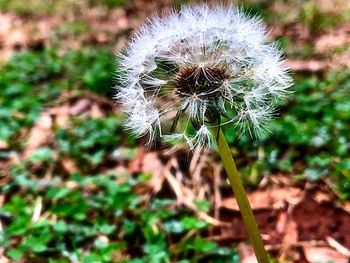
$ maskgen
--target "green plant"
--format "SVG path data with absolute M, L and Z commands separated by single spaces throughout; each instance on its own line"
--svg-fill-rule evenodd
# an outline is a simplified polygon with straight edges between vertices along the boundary
M 151 201 L 149 197 L 136 195 L 134 191 L 138 186 L 146 182 L 148 177 L 142 175 L 134 178 L 127 175 L 118 174 L 102 175 L 87 175 L 72 174 L 67 181 L 61 181 L 59 177 L 54 177 L 48 180 L 32 177 L 23 166 L 13 168 L 11 175 L 14 179 L 2 191 L 9 192 L 20 189 L 21 195 L 10 198 L 0 210 L 0 217 L 6 222 L 5 227 L 1 234 L 1 246 L 6 249 L 6 255 L 13 260 L 25 259 L 33 261 L 46 260 L 45 262 L 69 262 L 73 260 L 81 262 L 113 262 L 117 259 L 121 262 L 164 262 L 185 260 L 215 258 L 216 262 L 239 262 L 239 257 L 233 249 L 221 248 L 215 243 L 204 240 L 200 235 L 200 231 L 208 227 L 207 223 L 203 222 L 187 211 L 179 209 L 174 209 L 174 201 L 167 199 L 155 199 Z M 22 172 L 22 179 L 17 178 Z
M 112 93 L 111 88 L 113 80 L 114 62 L 109 59 L 112 53 L 103 49 L 89 49 L 68 52 L 63 55 L 59 55 L 57 51 L 53 49 L 47 49 L 42 52 L 25 52 L 16 54 L 9 62 L 0 68 L 0 121 L 2 125 L 0 127 L 0 140 L 14 144 L 12 139 L 19 133 L 20 129 L 31 127 L 45 107 L 54 105 L 61 93 L 63 89 L 88 90 L 103 95 L 109 95 Z
M 100 164 L 104 159 L 108 157 L 119 143 L 120 144 L 122 128 L 119 121 L 113 116 L 95 119 L 83 118 L 79 118 L 71 119 L 69 123 L 71 127 L 66 129 L 58 128 L 56 132 L 56 140 L 59 151 L 62 155 L 75 159 L 80 167 L 88 170 Z

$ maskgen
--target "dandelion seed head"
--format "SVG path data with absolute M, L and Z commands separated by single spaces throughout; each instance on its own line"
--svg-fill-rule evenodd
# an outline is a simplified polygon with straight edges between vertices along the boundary
M 171 13 L 165 17 L 155 17 L 141 27 L 129 44 L 124 55 L 120 55 L 120 75 L 117 90 L 116 99 L 124 105 L 124 110 L 128 115 L 127 127 L 131 129 L 138 135 L 150 134 L 150 140 L 160 137 L 186 141 L 192 148 L 199 145 L 206 145 L 212 141 L 211 126 L 233 123 L 240 134 L 248 133 L 253 136 L 260 137 L 266 136 L 268 129 L 267 122 L 274 116 L 276 100 L 288 98 L 292 81 L 285 66 L 281 53 L 275 44 L 267 43 L 267 36 L 265 28 L 257 17 L 249 17 L 233 5 L 212 7 L 201 5 L 193 7 L 183 7 L 180 11 Z

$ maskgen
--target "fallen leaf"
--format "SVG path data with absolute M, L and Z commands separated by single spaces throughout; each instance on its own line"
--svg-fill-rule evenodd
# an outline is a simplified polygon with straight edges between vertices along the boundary
M 324 71 L 328 69 L 328 64 L 323 60 L 309 59 L 311 60 L 298 60 L 288 59 L 286 62 L 287 67 L 289 67 L 292 71 L 299 72 L 320 72 Z
M 326 239 L 328 243 L 331 247 L 335 249 L 340 253 L 345 256 L 349 257 L 350 259 L 350 251 L 336 240 L 333 238 L 329 236 Z
M 343 255 L 337 251 L 329 247 L 324 246 L 320 247 L 316 247 L 307 245 L 304 245 L 303 248 L 304 253 L 307 260 L 311 263 L 329 262 L 336 263 L 348 263 L 349 261 L 349 257 Z
M 127 167 L 129 172 L 132 173 L 141 173 L 142 171 L 142 165 L 144 157 L 146 154 L 145 150 L 142 148 L 141 147 L 139 151 L 138 149 L 136 156 L 128 163 L 128 167 Z
M 330 194 L 323 191 L 317 191 L 314 196 L 314 200 L 319 203 L 326 202 L 331 202 L 332 200 L 332 196 Z
M 315 51 L 322 54 L 323 53 L 328 52 L 337 48 L 340 48 L 346 46 L 350 44 L 350 24 L 348 23 L 346 24 L 340 25 L 339 27 L 335 28 L 333 28 L 327 32 L 323 34 L 317 39 L 315 41 Z
M 26 158 L 30 157 L 34 151 L 40 147 L 45 144 L 52 138 L 53 134 L 52 129 L 51 131 L 52 124 L 52 120 L 50 116 L 50 115 L 45 112 L 44 113 L 43 112 L 34 126 L 30 131 L 29 136 L 28 134 L 27 144 L 22 157 Z
M 105 115 L 102 111 L 97 103 L 93 103 L 95 104 L 92 104 L 90 111 L 90 114 L 89 115 L 93 118 L 97 118 L 104 117 Z
M 350 214 L 350 201 L 345 201 L 343 206 L 346 211 Z
M 157 193 L 162 189 L 163 183 L 165 179 L 164 174 L 164 165 L 159 159 L 157 152 L 146 152 L 140 149 L 137 153 L 135 157 L 129 163 L 128 168 L 128 172 L 135 173 L 146 173 L 151 175 L 150 181 L 149 179 L 146 184 L 137 187 L 137 191 L 139 194 L 143 194 L 152 190 L 153 193 Z
M 297 257 L 297 253 L 292 249 L 294 245 L 296 245 L 298 241 L 298 227 L 295 221 L 293 220 L 292 219 L 288 213 L 285 213 L 286 219 L 285 227 L 283 233 L 283 238 L 281 247 L 280 251 L 281 255 L 281 259 L 294 259 Z
M 252 246 L 249 245 L 245 243 L 240 243 L 237 248 L 237 250 L 240 256 L 241 263 L 258 263 L 258 262 L 254 253 Z
M 69 120 L 70 114 L 69 115 L 70 110 L 69 106 L 65 104 L 65 105 L 60 106 L 52 109 L 51 112 L 54 114 L 55 118 L 55 122 L 58 126 L 62 128 L 66 128 L 68 120 Z
M 250 203 L 253 210 L 278 208 L 284 206 L 285 202 L 294 204 L 298 202 L 300 198 L 299 198 L 302 192 L 301 189 L 294 187 L 285 188 L 269 189 L 264 191 L 258 190 L 252 193 L 248 194 L 248 198 Z M 230 198 L 223 199 L 221 203 L 221 207 L 227 209 L 231 210 L 238 211 L 239 209 L 236 199 L 232 197 L 228 197 Z
M 8 143 L 5 141 L 0 140 L 0 150 L 4 150 L 8 148 Z
M 86 111 L 87 111 L 90 105 L 91 105 L 91 101 L 85 98 L 81 98 L 83 99 L 79 99 L 74 105 L 73 104 L 69 110 L 70 115 L 75 116 L 81 114 Z
M 70 159 L 62 158 L 61 163 L 63 167 L 69 174 L 78 173 L 79 171 L 79 170 L 76 165 L 74 161 Z

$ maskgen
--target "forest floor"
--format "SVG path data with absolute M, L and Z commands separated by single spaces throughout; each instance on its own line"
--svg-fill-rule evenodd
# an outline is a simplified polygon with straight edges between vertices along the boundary
M 76 1 L 65 0 L 49 6 L 38 0 L 30 0 L 31 5 L 22 5 L 15 1 L 0 2 L 0 88 L 0 170 L 0 244 L 0 262 L 128 262 L 135 258 L 144 262 L 254 262 L 253 250 L 247 243 L 238 208 L 216 152 L 206 149 L 198 149 L 189 154 L 185 147 L 179 146 L 171 150 L 162 144 L 145 148 L 143 139 L 133 140 L 121 125 L 120 106 L 111 100 L 115 60 L 113 55 L 124 48 L 132 32 L 153 13 L 166 13 L 181 2 L 136 0 L 132 1 Z M 260 14 L 270 30 L 271 40 L 277 40 L 286 51 L 287 64 L 295 78 L 296 101 L 292 99 L 280 114 L 283 119 L 278 135 L 264 145 L 259 143 L 241 148 L 232 140 L 230 144 L 247 186 L 250 201 L 269 254 L 278 262 L 350 262 L 350 169 L 349 148 L 350 98 L 346 97 L 350 89 L 350 4 L 345 1 L 274 1 L 257 4 L 246 0 L 244 4 L 250 12 Z M 327 141 L 319 147 L 315 146 L 315 135 L 312 130 Z M 222 250 L 223 261 L 215 261 L 218 249 L 228 247 L 233 251 Z M 108 174 L 124 174 L 120 177 L 102 177 Z M 48 239 L 39 234 L 53 231 Z M 159 208 L 154 208 L 159 199 L 163 201 Z M 159 212 L 152 218 L 152 209 Z M 114 188 L 108 185 L 112 183 L 120 184 Z M 78 234 L 73 228 L 82 229 Z

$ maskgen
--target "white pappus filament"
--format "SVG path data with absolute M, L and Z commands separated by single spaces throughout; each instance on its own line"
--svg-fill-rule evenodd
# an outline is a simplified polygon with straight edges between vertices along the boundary
M 123 104 L 123 108 L 129 117 L 125 124 L 139 136 L 150 134 L 150 141 L 158 136 L 167 139 L 181 140 L 189 144 L 191 148 L 198 146 L 208 145 L 212 140 L 213 135 L 210 128 L 217 125 L 234 124 L 240 134 L 246 133 L 259 137 L 266 135 L 267 121 L 273 117 L 277 100 L 288 98 L 292 80 L 283 64 L 282 54 L 274 43 L 268 43 L 266 31 L 260 20 L 254 17 L 248 17 L 233 5 L 212 7 L 201 5 L 192 7 L 185 7 L 164 17 L 155 17 L 139 29 L 128 46 L 125 53 L 120 55 L 120 63 L 116 96 L 117 101 Z

